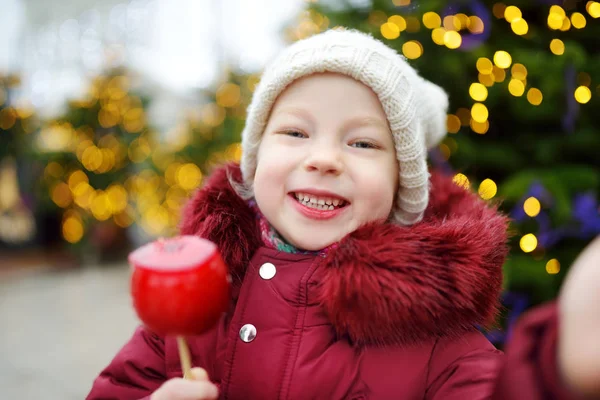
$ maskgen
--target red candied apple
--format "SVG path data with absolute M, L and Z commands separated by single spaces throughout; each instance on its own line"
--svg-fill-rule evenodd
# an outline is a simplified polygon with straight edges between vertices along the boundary
M 146 327 L 157 334 L 185 336 L 198 335 L 212 328 L 227 309 L 230 291 L 230 276 L 215 244 L 207 240 L 194 236 L 179 236 L 169 239 L 161 239 L 141 247 L 130 254 L 128 259 L 133 271 L 131 281 L 131 291 L 134 307 L 139 317 Z

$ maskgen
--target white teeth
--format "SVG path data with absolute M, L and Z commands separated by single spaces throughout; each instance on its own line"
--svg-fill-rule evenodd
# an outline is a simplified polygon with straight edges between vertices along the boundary
M 322 210 L 332 210 L 339 206 L 343 206 L 345 202 L 343 200 L 330 198 L 319 198 L 315 197 L 302 193 L 294 193 L 295 198 L 300 202 L 306 206 L 317 209 Z

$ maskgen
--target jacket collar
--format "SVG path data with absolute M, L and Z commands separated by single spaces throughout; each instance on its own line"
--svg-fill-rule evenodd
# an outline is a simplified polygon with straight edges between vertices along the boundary
M 506 244 L 508 219 L 476 196 L 454 184 L 450 177 L 434 172 L 431 177 L 430 202 L 422 222 L 409 227 L 392 224 L 369 224 L 348 235 L 324 258 L 319 258 L 322 279 L 318 288 L 320 302 L 338 334 L 360 345 L 410 344 L 417 341 L 459 335 L 479 325 L 484 326 L 492 324 L 497 316 L 502 282 L 502 265 L 509 249 Z M 240 286 L 250 258 L 262 244 L 255 214 L 231 187 L 230 180 L 241 181 L 239 165 L 230 164 L 215 171 L 203 188 L 198 191 L 184 208 L 181 228 L 181 234 L 195 234 L 217 243 L 230 270 L 234 285 Z

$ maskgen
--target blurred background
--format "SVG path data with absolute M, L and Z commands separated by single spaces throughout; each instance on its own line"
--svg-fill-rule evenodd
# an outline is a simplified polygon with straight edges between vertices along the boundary
M 432 166 L 452 173 L 457 184 L 471 188 L 487 201 L 499 204 L 513 219 L 510 257 L 505 265 L 504 313 L 497 329 L 485 333 L 501 349 L 516 319 L 525 309 L 555 297 L 562 281 L 576 255 L 600 230 L 600 132 L 600 53 L 596 44 L 600 33 L 600 3 L 593 1 L 516 0 L 505 3 L 485 0 L 174 0 L 54 0 L 0 0 L 0 317 L 0 398 L 80 399 L 85 396 L 93 380 L 129 336 L 137 322 L 129 301 L 127 252 L 155 238 L 176 234 L 181 207 L 217 164 L 240 159 L 239 140 L 249 99 L 265 64 L 286 44 L 339 25 L 371 33 L 405 55 L 422 75 L 447 89 L 450 96 L 447 138 L 430 156 Z

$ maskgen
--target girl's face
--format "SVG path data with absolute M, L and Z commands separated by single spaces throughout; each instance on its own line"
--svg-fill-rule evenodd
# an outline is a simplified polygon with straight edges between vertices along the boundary
M 290 244 L 305 250 L 320 250 L 337 241 L 367 222 L 386 220 L 391 212 L 398 183 L 398 166 L 394 145 L 385 114 L 377 97 L 371 89 L 356 80 L 340 74 L 326 73 L 308 76 L 294 82 L 282 92 L 274 105 L 260 144 L 254 186 L 255 198 L 260 209 L 269 222 Z

